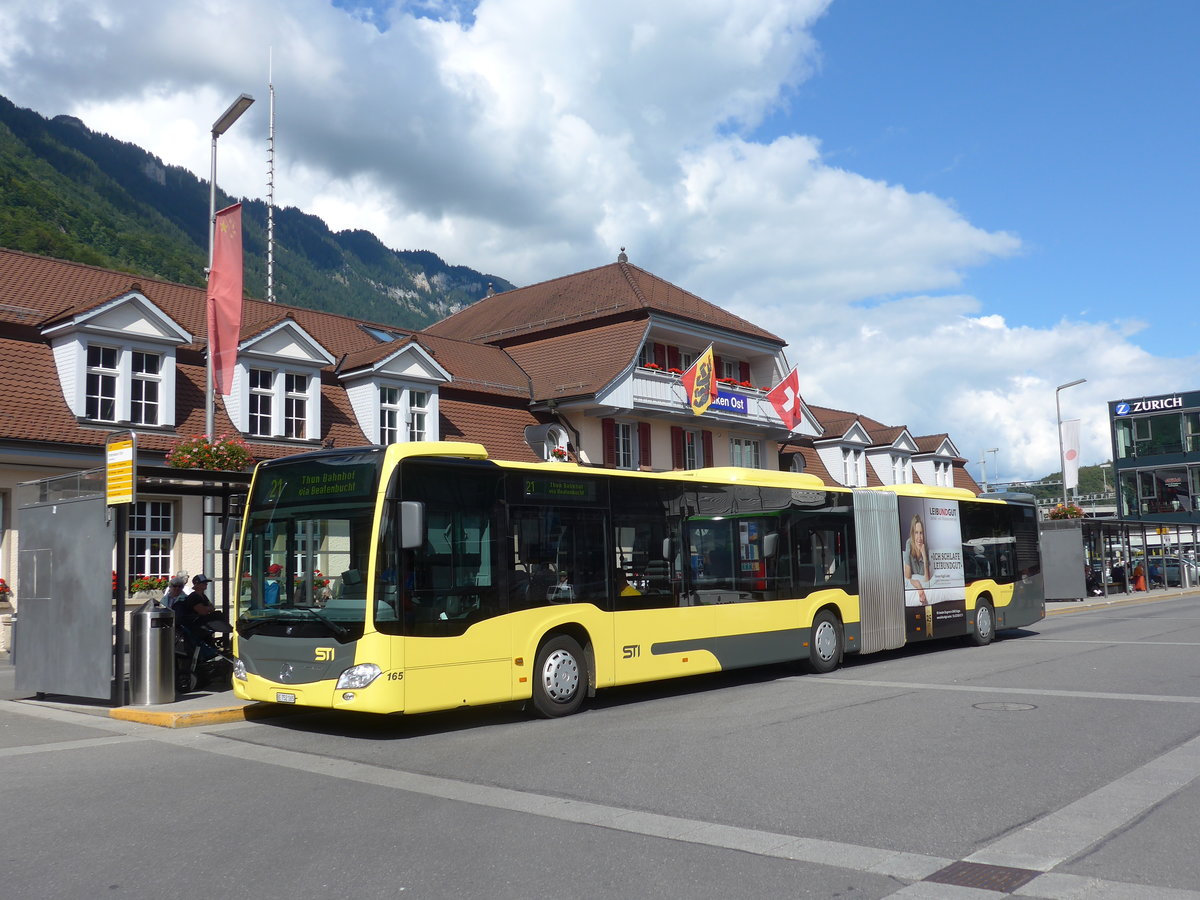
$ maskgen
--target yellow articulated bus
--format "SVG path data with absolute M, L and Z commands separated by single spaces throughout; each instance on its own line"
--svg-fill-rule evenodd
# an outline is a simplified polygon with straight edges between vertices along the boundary
M 599 688 L 799 659 L 821 674 L 837 668 L 846 653 L 871 653 L 933 638 L 960 636 L 983 646 L 997 631 L 1035 623 L 1045 615 L 1034 505 L 1022 495 L 977 498 L 967 490 L 911 485 L 856 490 L 828 486 L 812 475 L 733 467 L 646 474 L 557 463 L 522 464 L 489 460 L 483 447 L 470 443 L 430 442 L 314 452 L 261 463 L 254 476 L 242 531 L 235 629 L 235 692 L 241 699 L 391 714 L 526 700 L 543 717 L 570 715 Z

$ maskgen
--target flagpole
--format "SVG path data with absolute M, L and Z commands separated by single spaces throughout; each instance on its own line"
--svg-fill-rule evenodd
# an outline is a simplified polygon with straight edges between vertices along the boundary
M 1063 501 L 1064 508 L 1068 503 L 1066 480 L 1066 468 L 1065 451 L 1062 436 L 1062 425 L 1060 399 L 1059 393 L 1064 389 L 1085 383 L 1087 379 L 1078 379 L 1068 383 L 1058 386 L 1055 393 L 1058 436 L 1060 455 L 1060 462 L 1062 473 Z

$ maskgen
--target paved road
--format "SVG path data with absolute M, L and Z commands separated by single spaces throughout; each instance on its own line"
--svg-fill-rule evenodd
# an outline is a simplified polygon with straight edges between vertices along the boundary
M 513 710 L 469 711 L 390 719 L 321 714 L 250 723 L 174 730 L 112 720 L 62 706 L 0 701 L 0 897 L 313 897 L 717 897 L 968 898 L 1003 897 L 1200 898 L 1200 862 L 1194 845 L 1200 806 L 1200 596 L 1177 594 L 1129 604 L 1058 604 L 1047 620 L 985 648 L 924 648 L 867 656 L 826 677 L 779 667 L 606 692 L 575 718 L 536 722 Z

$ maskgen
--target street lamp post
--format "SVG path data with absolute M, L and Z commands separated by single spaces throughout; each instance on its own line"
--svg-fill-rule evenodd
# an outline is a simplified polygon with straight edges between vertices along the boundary
M 216 210 L 217 154 L 217 141 L 255 101 L 253 97 L 243 92 L 214 123 L 211 130 L 211 161 L 208 257 L 206 280 L 211 277 L 214 251 Z M 212 577 L 215 567 L 215 510 L 212 496 L 205 496 L 203 504 L 203 565 L 205 573 Z M 206 326 L 206 354 L 205 433 L 210 443 L 213 439 L 215 411 L 214 362 L 210 335 Z
M 253 96 L 244 93 L 239 96 L 213 125 L 211 132 L 211 166 L 210 191 L 208 265 L 206 272 L 206 279 L 210 276 L 213 259 L 215 235 L 217 158 L 217 141 L 254 102 Z M 209 338 L 206 331 L 207 355 L 206 382 L 205 432 L 211 442 L 213 435 L 215 410 L 214 371 L 214 361 Z
M 1056 413 L 1059 449 L 1060 449 L 1060 463 L 1062 474 L 1063 502 L 1065 507 L 1068 502 L 1065 469 L 1065 454 L 1061 429 L 1062 421 L 1061 417 L 1060 392 L 1065 389 L 1084 383 L 1088 379 L 1082 378 L 1061 385 L 1056 388 Z
M 999 484 L 1000 482 L 998 475 L 998 452 L 999 448 L 989 448 L 984 451 L 985 458 L 987 453 L 993 454 L 993 468 L 994 472 L 993 479 L 993 484 Z

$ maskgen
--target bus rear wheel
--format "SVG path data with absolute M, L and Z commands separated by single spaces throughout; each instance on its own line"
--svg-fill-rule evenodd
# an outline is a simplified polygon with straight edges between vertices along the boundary
M 566 635 L 558 635 L 545 643 L 538 652 L 535 665 L 535 676 L 532 694 L 533 705 L 538 714 L 547 718 L 563 717 L 575 713 L 582 704 L 589 681 L 586 658 L 579 644 L 572 638 Z
M 970 643 L 976 646 L 985 646 L 993 641 L 995 634 L 995 616 L 992 606 L 988 601 L 981 599 L 976 602 L 973 618 L 973 627 L 971 632 L 968 636 Z
M 840 663 L 843 652 L 843 633 L 841 624 L 837 617 L 828 610 L 821 610 L 814 618 L 811 628 L 809 646 L 809 667 L 814 673 L 822 674 L 834 671 Z

